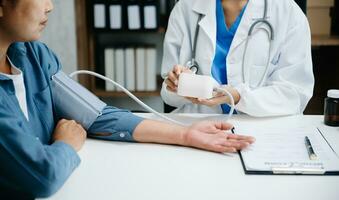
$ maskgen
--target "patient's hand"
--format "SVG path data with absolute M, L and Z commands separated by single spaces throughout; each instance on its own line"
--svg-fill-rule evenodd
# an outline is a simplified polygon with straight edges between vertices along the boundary
M 255 141 L 253 137 L 237 135 L 225 132 L 233 127 L 231 124 L 220 122 L 209 122 L 205 121 L 203 122 L 199 122 L 194 124 L 188 128 L 185 134 L 184 138 L 184 145 L 198 148 L 216 152 L 235 152 L 239 150 L 243 149 L 247 147 Z
M 87 135 L 85 130 L 81 125 L 77 123 L 73 120 L 67 120 L 63 119 L 58 122 L 58 123 L 54 131 L 53 138 L 54 141 L 61 141 L 66 143 L 73 147 L 76 151 L 79 151 L 82 147 L 86 139 L 86 135 Z

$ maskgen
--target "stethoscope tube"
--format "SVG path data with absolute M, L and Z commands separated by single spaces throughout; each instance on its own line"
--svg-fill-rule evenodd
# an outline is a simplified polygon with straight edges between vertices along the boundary
M 250 89 L 251 88 L 255 88 L 263 86 L 265 79 L 267 75 L 270 62 L 271 55 L 272 49 L 272 42 L 274 39 L 274 30 L 272 25 L 267 19 L 268 2 L 265 0 L 264 11 L 263 18 L 256 20 L 250 27 L 248 33 L 244 50 L 243 58 L 242 63 L 242 80 L 245 85 L 246 82 L 245 71 L 245 63 L 246 65 L 245 59 L 247 54 L 248 44 L 257 25 L 262 24 L 266 25 L 268 28 L 268 30 L 264 28 L 258 28 L 264 30 L 267 34 L 269 38 L 269 45 L 267 62 L 265 68 L 264 72 L 258 84 L 254 87 L 249 84 Z
M 199 69 L 199 65 L 196 60 L 196 56 L 197 42 L 200 28 L 199 24 L 203 16 L 204 15 L 200 14 L 199 15 L 195 31 L 194 39 L 193 44 L 192 51 L 191 55 L 192 55 L 191 61 L 187 64 L 187 67 L 194 73 L 198 73 Z

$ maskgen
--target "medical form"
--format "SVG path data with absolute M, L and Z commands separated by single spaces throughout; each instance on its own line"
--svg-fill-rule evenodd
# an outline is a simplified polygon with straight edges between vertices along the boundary
M 242 127 L 238 127 L 236 132 L 246 135 L 250 135 L 256 138 L 256 142 L 248 148 L 240 152 L 241 157 L 245 172 L 248 174 L 320 174 L 339 175 L 339 157 L 338 155 L 324 137 L 320 130 L 315 127 L 268 127 L 244 126 Z M 305 137 L 308 137 L 311 142 L 318 159 L 310 159 L 307 148 L 305 145 Z

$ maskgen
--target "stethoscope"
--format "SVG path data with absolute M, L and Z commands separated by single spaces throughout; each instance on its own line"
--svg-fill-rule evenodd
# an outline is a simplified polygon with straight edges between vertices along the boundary
M 249 40 L 250 40 L 257 25 L 262 24 L 266 25 L 268 28 L 268 30 L 262 27 L 258 28 L 267 32 L 268 36 L 270 40 L 269 45 L 269 49 L 267 63 L 263 74 L 260 80 L 260 82 L 254 87 L 259 87 L 263 85 L 266 76 L 267 76 L 269 64 L 270 64 L 271 48 L 271 44 L 274 39 L 274 31 L 273 27 L 269 21 L 267 19 L 267 10 L 268 5 L 267 0 L 264 0 L 264 10 L 263 17 L 255 20 L 249 29 L 246 41 L 244 53 L 242 63 L 242 79 L 244 84 L 246 82 L 245 71 L 245 59 L 247 52 Z M 191 60 L 187 62 L 186 67 L 187 67 L 192 71 L 198 74 L 200 66 L 196 60 L 197 41 L 199 34 L 200 28 L 199 24 L 203 16 L 204 15 L 200 14 L 198 19 L 194 37 L 192 50 L 191 55 L 192 55 Z

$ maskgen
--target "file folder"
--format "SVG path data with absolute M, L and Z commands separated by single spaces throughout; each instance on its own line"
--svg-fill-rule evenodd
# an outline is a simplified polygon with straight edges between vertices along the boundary
M 156 48 L 152 47 L 150 47 L 146 49 L 146 88 L 147 91 L 156 91 L 157 87 L 156 76 L 157 62 L 157 55 Z
M 127 28 L 130 30 L 141 30 L 142 26 L 141 9 L 140 2 L 137 0 L 127 0 L 126 4 L 127 14 Z
M 177 1 L 175 0 L 160 0 L 160 10 L 161 15 L 160 22 L 161 26 L 166 28 L 168 24 L 169 17 Z
M 166 0 L 167 4 L 166 6 L 167 8 L 167 15 L 169 16 L 177 1 L 178 0 Z
M 125 54 L 126 72 L 125 76 L 126 80 L 126 88 L 130 91 L 135 91 L 135 79 L 136 81 L 135 70 L 136 70 L 135 68 L 136 64 L 135 59 L 135 49 L 131 47 L 129 47 L 125 49 Z
M 144 29 L 148 30 L 152 29 L 155 30 L 158 28 L 159 14 L 159 8 L 160 10 L 159 4 L 157 0 L 144 0 L 143 7 L 143 19 Z
M 112 48 L 106 48 L 104 51 L 105 69 L 105 73 L 106 77 L 107 77 L 113 80 L 115 79 L 115 64 L 114 53 L 114 49 Z M 115 87 L 112 83 L 106 82 L 105 83 L 105 87 L 106 91 L 115 91 Z
M 115 51 L 115 64 L 116 74 L 115 72 L 116 77 L 115 78 L 116 82 L 120 84 L 121 86 L 126 87 L 125 82 L 125 53 L 123 48 L 116 48 Z M 117 91 L 121 91 L 123 90 L 117 87 Z
M 110 29 L 116 30 L 120 30 L 123 29 L 123 4 L 121 0 L 111 0 L 109 4 L 109 13 L 110 25 Z
M 105 4 L 101 3 L 98 3 L 93 5 L 93 12 L 94 24 L 94 28 L 96 28 L 101 29 L 106 28 L 106 8 Z
M 166 15 L 167 11 L 167 0 L 159 0 L 159 13 L 162 15 Z
M 145 91 L 146 89 L 146 72 L 145 67 L 146 63 L 145 54 L 145 48 L 141 47 L 138 47 L 136 50 L 136 80 L 137 84 L 136 87 L 137 91 Z

